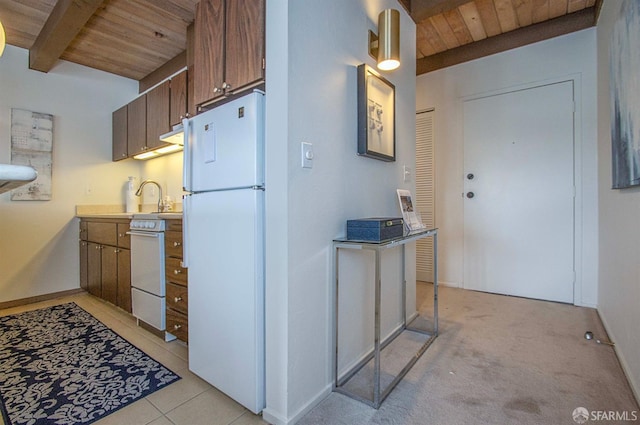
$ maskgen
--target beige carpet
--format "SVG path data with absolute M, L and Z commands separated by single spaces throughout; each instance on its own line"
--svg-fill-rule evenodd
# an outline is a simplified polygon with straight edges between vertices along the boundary
M 583 338 L 586 330 L 593 331 L 595 339 L 608 340 L 595 310 L 562 304 L 489 294 L 452 288 L 440 287 L 440 335 L 403 380 L 396 387 L 378 410 L 340 394 L 334 392 L 301 420 L 299 424 L 444 424 L 576 424 L 571 415 L 578 406 L 590 411 L 612 411 L 640 415 L 639 409 L 612 348 Z M 418 296 L 421 311 L 425 314 L 431 313 L 432 285 L 418 283 Z M 640 423 L 636 421 L 603 421 L 599 423 Z

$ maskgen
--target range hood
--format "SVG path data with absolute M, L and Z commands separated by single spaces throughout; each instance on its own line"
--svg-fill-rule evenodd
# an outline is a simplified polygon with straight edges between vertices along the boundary
M 179 124 L 175 126 L 174 125 L 173 130 L 160 136 L 160 140 L 166 142 L 182 146 L 184 145 L 184 130 L 182 124 Z
M 136 155 L 132 158 L 140 160 L 145 160 L 154 158 L 168 154 L 181 151 L 183 150 L 184 138 L 184 133 L 182 124 L 177 124 L 170 132 L 160 135 L 159 140 L 165 142 L 170 143 L 170 145 L 162 147 Z

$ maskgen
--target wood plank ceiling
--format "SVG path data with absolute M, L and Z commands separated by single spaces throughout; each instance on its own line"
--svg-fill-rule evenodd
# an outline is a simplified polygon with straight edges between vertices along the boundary
M 416 24 L 416 39 L 417 75 L 550 38 L 587 28 L 595 25 L 602 0 L 406 0 L 399 0 L 411 15 Z
M 48 72 L 59 58 L 137 80 L 143 80 L 168 63 L 183 63 L 187 44 L 187 29 L 193 21 L 196 0 L 0 0 L 0 19 L 5 27 L 8 44 L 29 49 L 32 68 Z M 601 0 L 398 0 L 409 12 L 416 23 L 417 75 L 423 73 L 589 27 L 595 24 Z
M 99 2 L 96 10 L 67 45 L 58 58 L 137 80 L 142 79 L 167 62 L 185 51 L 187 40 L 187 28 L 193 21 L 197 0 L 105 0 Z M 0 0 L 0 18 L 5 28 L 8 44 L 31 50 L 56 5 L 66 4 L 69 9 L 84 7 L 93 1 L 85 0 Z

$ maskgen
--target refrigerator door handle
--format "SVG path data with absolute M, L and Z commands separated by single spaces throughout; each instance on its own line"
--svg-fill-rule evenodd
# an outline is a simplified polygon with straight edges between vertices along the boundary
M 183 258 L 181 262 L 181 267 L 188 268 L 189 260 L 189 217 L 191 209 L 191 194 L 186 194 L 188 195 L 183 195 L 183 230 L 182 235 L 183 239 L 182 244 L 182 248 Z
M 190 120 L 186 118 L 182 120 L 184 135 L 183 160 L 183 189 L 186 191 L 191 191 L 192 185 L 191 173 L 192 165 L 192 153 L 190 124 Z

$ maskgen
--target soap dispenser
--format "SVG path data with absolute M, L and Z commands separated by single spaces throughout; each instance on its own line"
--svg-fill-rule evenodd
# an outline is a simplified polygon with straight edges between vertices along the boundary
M 138 198 L 135 194 L 136 190 L 134 186 L 134 176 L 129 176 L 128 178 L 126 194 L 126 213 L 135 213 L 139 212 Z

